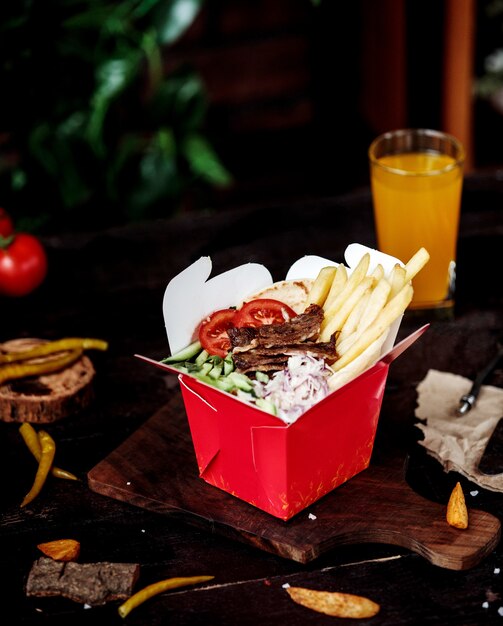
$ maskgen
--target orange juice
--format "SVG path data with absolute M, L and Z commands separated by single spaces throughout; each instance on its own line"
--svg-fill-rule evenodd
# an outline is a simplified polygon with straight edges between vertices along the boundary
M 383 156 L 373 161 L 371 167 L 371 181 L 377 239 L 379 249 L 405 262 L 422 246 L 430 253 L 430 260 L 413 280 L 414 294 L 411 308 L 443 307 L 452 305 L 452 288 L 454 279 L 457 238 L 463 175 L 460 163 L 450 156 L 432 152 L 408 152 Z

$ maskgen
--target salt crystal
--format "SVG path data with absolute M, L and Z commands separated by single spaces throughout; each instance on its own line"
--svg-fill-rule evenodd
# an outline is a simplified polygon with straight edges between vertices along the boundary
M 84 609 L 91 609 L 92 607 L 92 606 L 86 603 L 83 606 Z
M 482 608 L 487 609 L 489 607 L 489 603 L 486 601 L 482 603 Z
M 144 533 L 146 532 L 145 529 L 141 529 L 141 532 Z
M 314 514 L 310 513 L 308 515 L 309 519 L 314 520 L 318 519 L 317 518 Z
M 499 615 L 502 616 L 503 616 L 503 607 L 499 607 L 498 612 Z
M 494 574 L 499 574 L 500 572 L 500 568 L 498 567 L 497 566 L 494 570 Z
M 288 583 L 284 583 L 281 587 L 285 589 L 290 588 L 290 584 Z
M 131 485 L 131 483 L 132 482 L 128 481 L 127 480 L 126 485 L 130 486 L 128 485 Z
M 470 490 L 470 495 L 474 497 L 478 495 L 479 491 L 477 490 L 472 490 L 471 492 Z

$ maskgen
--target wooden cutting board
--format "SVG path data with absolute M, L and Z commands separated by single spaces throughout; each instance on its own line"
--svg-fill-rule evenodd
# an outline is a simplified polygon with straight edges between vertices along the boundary
M 404 463 L 399 461 L 386 466 L 373 465 L 324 497 L 287 522 L 280 520 L 208 484 L 199 478 L 189 430 L 181 396 L 178 392 L 169 403 L 149 419 L 119 447 L 88 473 L 89 487 L 97 493 L 163 514 L 171 515 L 188 523 L 302 563 L 306 563 L 341 545 L 370 542 L 398 545 L 417 553 L 437 566 L 460 571 L 473 567 L 495 548 L 500 538 L 501 522 L 494 516 L 481 510 L 469 509 L 469 529 L 460 530 L 450 527 L 445 520 L 446 507 L 426 500 L 413 492 L 404 479 Z

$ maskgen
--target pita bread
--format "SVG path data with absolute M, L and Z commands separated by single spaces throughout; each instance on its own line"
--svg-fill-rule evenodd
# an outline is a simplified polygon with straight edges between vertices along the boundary
M 289 306 L 298 314 L 303 313 L 305 309 L 307 296 L 314 280 L 310 279 L 297 279 L 295 280 L 287 280 L 279 281 L 268 287 L 246 298 L 242 303 L 261 298 L 269 298 L 277 300 Z

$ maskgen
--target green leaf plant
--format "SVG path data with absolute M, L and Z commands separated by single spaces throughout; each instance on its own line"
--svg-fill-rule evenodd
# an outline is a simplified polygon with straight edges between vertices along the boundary
M 17 208 L 18 213 L 79 224 L 83 227 L 95 226 L 97 221 L 114 223 L 170 215 L 180 208 L 184 194 L 196 187 L 208 188 L 229 185 L 231 178 L 213 146 L 205 125 L 208 102 L 203 81 L 193 68 L 181 65 L 168 74 L 163 67 L 170 46 L 181 37 L 202 9 L 202 0 L 32 0 L 2 3 L 0 10 L 0 46 L 3 88 L 0 103 L 0 205 Z

